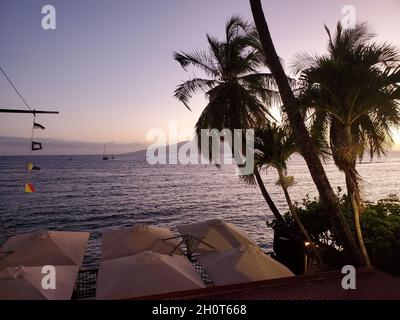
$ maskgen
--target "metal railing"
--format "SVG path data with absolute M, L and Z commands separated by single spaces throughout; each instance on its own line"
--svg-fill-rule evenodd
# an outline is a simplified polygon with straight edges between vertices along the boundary
M 74 293 L 72 299 L 77 300 L 94 299 L 96 295 L 96 286 L 98 271 L 98 269 L 84 269 L 79 271 L 75 287 Z

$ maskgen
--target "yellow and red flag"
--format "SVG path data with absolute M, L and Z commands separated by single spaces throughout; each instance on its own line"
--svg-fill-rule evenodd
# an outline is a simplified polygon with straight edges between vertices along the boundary
M 25 183 L 25 193 L 34 193 L 36 191 L 34 187 L 31 183 L 27 182 L 29 183 Z
M 28 170 L 40 170 L 40 168 L 39 167 L 34 165 L 31 163 L 29 163 L 28 166 Z

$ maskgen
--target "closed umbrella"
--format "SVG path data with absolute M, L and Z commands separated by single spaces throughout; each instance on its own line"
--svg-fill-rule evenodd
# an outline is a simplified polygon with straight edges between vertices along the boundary
M 79 267 L 70 265 L 68 266 L 55 266 L 55 272 L 56 284 L 55 289 L 44 289 L 42 285 L 42 280 L 45 274 L 42 274 L 42 267 L 10 267 L 0 271 L 0 300 L 67 300 L 71 299 L 74 287 L 75 280 Z
M 295 276 L 287 267 L 263 253 L 261 249 L 254 245 L 244 245 L 242 246 L 225 251 L 209 253 L 197 256 L 198 261 L 212 277 L 216 285 L 223 285 L 279 278 Z
M 178 231 L 183 235 L 187 235 L 192 236 L 191 242 L 190 240 L 188 251 L 193 252 L 202 253 L 216 251 L 222 251 L 234 248 L 244 244 L 255 244 L 246 233 L 233 224 L 224 221 L 220 219 L 214 219 L 203 222 L 177 226 Z
M 97 282 L 96 299 L 106 300 L 111 299 L 126 299 L 151 295 L 206 287 L 195 269 L 188 259 L 182 255 L 167 255 L 146 251 L 135 255 L 102 261 L 100 265 Z
M 89 236 L 88 232 L 41 231 L 37 232 L 14 236 L 7 240 L 5 244 L 0 249 L 0 271 L 8 267 L 24 265 L 22 266 L 64 265 L 73 265 L 80 266 L 82 262 L 85 253 L 85 249 Z
M 129 256 L 148 250 L 159 253 L 165 254 L 169 254 L 178 246 L 178 242 L 172 231 L 170 229 L 142 224 L 135 224 L 133 227 L 124 229 L 107 231 L 103 233 L 102 242 L 102 260 L 113 259 L 118 257 Z M 173 252 L 179 254 L 183 252 L 179 249 Z

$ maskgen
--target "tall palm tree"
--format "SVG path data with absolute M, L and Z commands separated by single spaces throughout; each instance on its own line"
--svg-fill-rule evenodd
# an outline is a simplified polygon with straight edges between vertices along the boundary
M 392 143 L 391 127 L 400 126 L 400 51 L 387 43 L 381 44 L 372 41 L 372 37 L 365 24 L 360 24 L 354 29 L 344 29 L 338 23 L 334 37 L 326 27 L 329 39 L 328 54 L 314 57 L 303 55 L 301 65 L 306 67 L 301 73 L 301 99 L 311 114 L 312 132 L 329 145 L 335 164 L 345 175 L 348 194 L 353 209 L 355 230 L 359 246 L 366 262 L 370 265 L 368 255 L 364 242 L 360 222 L 360 214 L 363 207 L 360 189 L 361 178 L 356 168 L 356 162 L 357 158 L 361 159 L 367 150 L 371 158 L 375 155 L 379 156 L 385 152 L 385 147 Z
M 284 110 L 293 129 L 300 151 L 306 162 L 313 180 L 318 190 L 321 199 L 332 222 L 334 229 L 333 231 L 339 239 L 341 239 L 344 247 L 344 251 L 349 260 L 356 265 L 360 265 L 364 263 L 359 250 L 348 225 L 341 211 L 339 202 L 330 184 L 317 152 L 308 132 L 297 101 L 291 88 L 288 80 L 275 49 L 263 11 L 260 0 L 250 0 L 251 9 L 255 23 L 263 49 L 269 69 L 270 69 L 275 79 L 279 89 L 281 99 L 284 105 Z
M 296 207 L 293 204 L 288 189 L 292 185 L 294 181 L 293 177 L 287 175 L 287 162 L 294 153 L 298 152 L 298 148 L 294 136 L 288 130 L 273 123 L 267 125 L 262 128 L 256 130 L 255 139 L 255 164 L 258 170 L 268 170 L 268 168 L 272 168 L 276 169 L 278 176 L 277 185 L 281 186 L 290 211 L 296 224 L 298 227 L 305 241 L 312 244 L 312 240 L 298 215 Z M 314 245 L 311 245 L 311 248 L 316 257 L 321 268 L 323 268 L 323 264 L 319 254 Z
M 207 34 L 209 50 L 191 53 L 183 52 L 174 54 L 174 57 L 186 71 L 189 66 L 193 66 L 201 71 L 204 77 L 194 77 L 180 84 L 175 91 L 174 96 L 182 102 L 190 111 L 189 101 L 193 94 L 199 92 L 205 92 L 208 102 L 195 125 L 197 138 L 201 136 L 201 129 L 252 129 L 266 124 L 272 117 L 268 109 L 274 102 L 280 100 L 272 74 L 259 72 L 259 68 L 264 65 L 264 57 L 257 49 L 252 46 L 256 32 L 254 27 L 243 21 L 238 17 L 232 17 L 226 24 L 224 41 L 221 41 Z M 256 172 L 257 182 L 266 201 L 277 220 L 284 221 L 268 193 L 260 177 Z

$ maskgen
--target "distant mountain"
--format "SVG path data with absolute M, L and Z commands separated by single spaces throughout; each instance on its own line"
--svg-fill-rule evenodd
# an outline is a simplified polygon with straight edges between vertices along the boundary
M 195 163 L 193 162 L 201 163 L 201 155 L 200 157 L 196 139 L 190 141 L 184 141 L 177 144 L 170 145 L 158 147 L 150 146 L 146 149 L 140 150 L 133 152 L 126 153 L 117 155 L 119 158 L 124 157 L 131 157 L 144 159 L 148 159 L 148 156 L 163 157 L 165 158 L 167 163 L 170 163 L 169 158 L 170 153 L 171 149 L 176 150 L 177 154 L 177 158 L 181 163 L 188 162 L 190 159 L 191 163 Z M 232 162 L 232 155 L 230 149 L 226 149 L 226 152 L 224 152 L 224 143 L 221 143 L 220 148 L 220 154 L 225 161 L 229 159 L 226 163 Z
M 147 152 L 152 153 L 157 152 L 157 149 L 161 150 L 159 149 L 161 148 L 153 147 L 149 146 L 148 148 L 132 152 L 118 154 L 119 157 L 143 157 L 145 160 Z M 185 144 L 189 142 L 192 143 L 197 153 L 197 146 L 195 145 L 195 141 L 183 141 L 185 142 L 180 142 L 176 144 L 170 145 L 165 146 L 166 152 L 165 154 L 168 155 L 171 148 L 175 147 L 179 153 L 180 148 Z
M 143 143 L 124 143 L 126 144 L 109 142 L 100 143 L 93 142 L 71 141 L 59 139 L 37 138 L 36 140 L 42 143 L 43 150 L 34 153 L 34 155 L 102 155 L 103 153 L 104 143 L 106 144 L 108 153 L 115 153 L 113 154 L 125 153 L 134 150 L 143 150 L 147 145 Z M 30 139 L 23 137 L 12 137 L 0 136 L 0 155 L 27 155 L 30 147 Z

